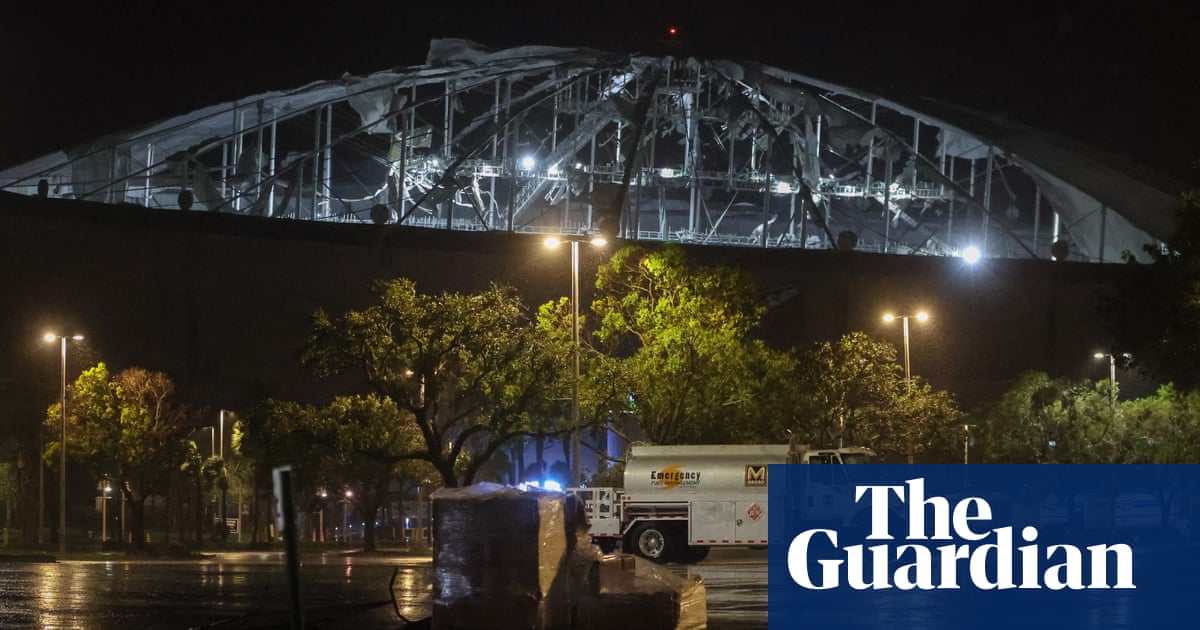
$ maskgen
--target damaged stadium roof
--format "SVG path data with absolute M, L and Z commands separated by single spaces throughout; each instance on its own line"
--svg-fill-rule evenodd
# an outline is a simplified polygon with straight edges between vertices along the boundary
M 1170 237 L 1180 184 L 1136 164 L 999 117 L 932 99 L 891 97 L 750 60 L 708 59 L 679 54 L 623 54 L 587 48 L 531 46 L 494 50 L 467 40 L 447 38 L 432 41 L 424 64 L 329 80 L 240 98 L 90 141 L 0 171 L 0 189 L 175 210 L 210 211 L 311 221 L 370 222 L 436 229 L 574 234 L 598 231 L 626 239 L 756 247 L 845 248 L 876 252 L 954 255 L 973 245 L 989 257 L 1032 257 L 1114 262 Z

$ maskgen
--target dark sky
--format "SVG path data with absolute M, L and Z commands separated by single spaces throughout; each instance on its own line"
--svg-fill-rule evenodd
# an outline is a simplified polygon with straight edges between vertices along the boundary
M 32 3 L 24 9 L 6 8 L 0 28 L 0 167 L 104 134 L 253 93 L 423 62 L 431 37 L 465 37 L 494 48 L 531 44 L 585 46 L 625 52 L 652 51 L 667 25 L 677 25 L 694 55 L 760 61 L 901 99 L 908 94 L 932 95 L 1064 135 L 1135 160 L 1179 179 L 1192 179 L 1191 160 L 1200 156 L 1200 50 L 1195 33 L 1200 9 L 1141 1 L 1108 8 L 1104 3 L 1020 0 L 1004 3 L 958 1 L 877 3 L 864 0 L 689 2 L 448 2 L 376 1 L 269 4 L 265 2 L 216 0 L 195 2 Z

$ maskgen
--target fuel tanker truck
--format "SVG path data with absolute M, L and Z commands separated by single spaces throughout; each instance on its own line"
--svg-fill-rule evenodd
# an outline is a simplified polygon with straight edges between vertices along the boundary
M 767 545 L 768 464 L 829 464 L 821 473 L 806 475 L 809 518 L 837 520 L 846 515 L 851 507 L 837 490 L 850 482 L 842 464 L 869 463 L 875 456 L 869 448 L 814 448 L 807 444 L 793 443 L 784 445 L 732 445 L 632 446 L 626 460 L 623 488 L 600 487 L 568 489 L 581 499 L 589 518 L 592 541 L 607 553 L 619 548 L 657 562 L 697 562 L 706 557 L 711 546 L 763 546 Z

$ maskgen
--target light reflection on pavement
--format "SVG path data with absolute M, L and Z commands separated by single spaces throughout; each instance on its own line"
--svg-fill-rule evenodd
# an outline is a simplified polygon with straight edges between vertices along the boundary
M 703 578 L 707 596 L 708 628 L 712 630 L 732 630 L 767 629 L 767 551 L 732 548 L 712 550 L 707 559 L 696 565 L 668 565 L 675 573 L 686 576 L 696 574 Z
M 274 552 L 219 553 L 200 560 L 131 560 L 116 556 L 108 560 L 47 563 L 0 563 L 0 628 L 134 628 L 142 630 L 161 628 L 256 628 L 289 626 L 290 606 L 283 553 Z M 413 621 L 429 617 L 432 570 L 430 557 L 328 553 L 302 556 L 301 582 L 307 628 L 404 628 L 394 609 Z M 705 580 L 709 626 L 712 630 L 766 628 L 766 551 L 717 549 L 703 562 L 695 566 L 671 565 L 668 569 L 681 575 L 698 574 Z M 394 605 L 387 588 L 394 576 Z

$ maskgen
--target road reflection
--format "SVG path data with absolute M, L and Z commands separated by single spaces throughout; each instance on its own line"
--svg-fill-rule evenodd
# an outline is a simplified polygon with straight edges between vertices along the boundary
M 70 561 L 46 564 L 0 563 L 0 628 L 133 628 L 141 630 L 218 627 L 225 629 L 287 627 L 290 611 L 284 559 L 281 553 L 220 554 L 201 560 L 140 560 Z M 302 558 L 301 583 L 307 628 L 404 628 L 395 611 L 413 621 L 431 616 L 432 565 L 429 556 L 314 554 Z M 766 553 L 741 550 L 717 550 L 700 565 L 669 567 L 680 575 L 700 574 L 706 582 L 710 629 L 766 628 Z
M 115 561 L 40 563 L 0 563 L 0 628 L 134 628 L 141 629 L 202 627 L 243 628 L 287 624 L 291 613 L 282 554 L 224 554 L 210 559 L 179 561 Z M 397 605 L 415 618 L 427 617 L 431 577 L 429 561 L 401 558 L 357 559 L 306 557 L 302 567 L 301 586 L 309 628 L 334 628 L 349 625 L 386 628 L 404 627 L 394 611 L 388 587 L 393 571 L 397 571 Z
M 672 571 L 682 576 L 698 575 L 704 580 L 707 598 L 708 626 L 709 630 L 746 630 L 767 628 L 767 551 L 730 548 L 731 549 L 714 549 L 706 560 L 696 565 L 669 565 Z

